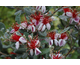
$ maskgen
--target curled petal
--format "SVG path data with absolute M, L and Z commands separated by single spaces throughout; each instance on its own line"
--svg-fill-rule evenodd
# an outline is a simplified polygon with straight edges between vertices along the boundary
M 55 34 L 55 39 L 60 38 L 61 35 L 58 33 Z
M 33 55 L 33 49 L 30 49 L 30 54 Z
M 48 22 L 46 25 L 48 30 L 50 30 L 51 26 Z
M 56 56 L 61 57 L 61 54 L 56 54 Z
M 64 16 L 65 16 L 65 13 L 61 14 Z
M 41 52 L 38 48 L 35 48 L 35 55 L 39 55 Z
M 51 45 L 53 45 L 53 40 L 50 40 L 49 45 L 53 46 Z
M 27 29 L 30 30 L 31 30 L 31 25 L 29 25 Z
M 68 17 L 72 17 L 72 13 L 70 12 L 66 12 L 66 14 Z
M 43 23 L 40 23 L 38 30 L 42 30 L 41 29 L 43 25 Z
M 77 24 L 78 23 L 80 18 L 79 17 L 75 17 L 77 18 L 74 18 L 74 20 Z
M 22 37 L 20 37 L 19 40 L 21 43 L 26 43 L 27 41 Z
M 42 12 L 45 13 L 46 11 L 46 7 L 44 6 L 42 6 Z
M 28 43 L 28 46 L 30 46 L 30 43 Z
M 62 39 L 60 39 L 59 42 L 59 46 L 64 46 L 66 43 L 66 41 Z
M 39 10 L 41 7 L 42 6 L 36 6 L 36 10 Z
M 46 26 L 44 24 L 41 31 L 44 31 Z
M 36 22 L 37 22 L 34 18 L 32 21 L 36 26 Z
M 59 41 L 56 39 L 54 39 L 54 42 L 57 47 L 59 45 Z
M 19 42 L 16 42 L 15 45 L 16 45 L 16 49 L 20 48 L 19 47 Z
M 21 23 L 20 26 L 19 30 L 20 29 L 24 29 L 28 26 L 27 25 L 26 23 Z
M 38 45 L 39 41 L 40 40 L 37 40 L 36 45 Z
M 70 20 L 70 23 L 71 25 L 74 19 L 72 17 Z
M 31 30 L 33 32 L 35 32 L 35 26 L 33 24 Z
M 32 36 L 30 35 L 28 35 L 29 39 L 32 39 Z
M 12 33 L 16 32 L 15 31 L 15 29 L 13 29 L 9 32 Z

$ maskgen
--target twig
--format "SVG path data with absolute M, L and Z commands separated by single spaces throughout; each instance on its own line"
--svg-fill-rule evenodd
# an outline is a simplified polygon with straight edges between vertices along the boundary
M 63 7 L 65 6 L 62 6 L 59 8 L 55 11 L 54 11 L 52 15 L 49 16 L 52 16 L 53 15 L 59 10 Z
M 0 53 L 0 54 L 4 55 L 8 55 L 1 52 Z
M 67 55 L 69 55 L 69 54 L 72 50 L 73 47 L 71 47 L 71 48 L 67 54 L 65 56 L 66 59 Z

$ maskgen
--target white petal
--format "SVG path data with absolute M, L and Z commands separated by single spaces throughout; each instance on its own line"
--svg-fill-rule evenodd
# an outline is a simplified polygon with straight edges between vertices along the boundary
M 36 10 L 39 10 L 41 7 L 42 6 L 36 6 Z
M 19 41 L 24 44 L 24 43 L 28 42 L 22 37 L 21 38 L 20 36 Z
M 59 42 L 59 46 L 64 46 L 66 43 L 66 41 L 62 39 L 60 39 Z
M 55 34 L 55 39 L 60 38 L 61 35 L 58 33 Z
M 34 18 L 32 21 L 36 26 L 36 22 L 37 22 Z
M 13 29 L 9 32 L 12 33 L 16 32 L 15 31 L 15 29 Z
M 68 38 L 67 35 L 64 39 L 65 40 L 69 39 Z
M 35 32 L 35 26 L 33 24 L 31 30 L 33 32 Z
M 44 24 L 41 31 L 44 31 L 46 26 Z
M 43 23 L 38 23 L 40 24 L 38 30 L 41 30 Z
M 27 44 L 30 46 L 30 43 Z
M 65 13 L 61 14 L 64 16 L 65 16 Z
M 53 40 L 50 40 L 49 45 L 53 46 L 51 45 L 53 45 Z
M 29 39 L 32 39 L 32 36 L 30 35 L 28 35 Z
M 57 47 L 59 45 L 59 41 L 56 39 L 54 39 L 54 42 Z
M 19 29 L 23 29 L 27 27 L 27 24 L 26 23 L 22 23 L 21 22 L 20 27 Z
M 41 51 L 37 48 L 35 48 L 35 55 L 37 55 L 41 53 Z
M 44 6 L 42 6 L 42 12 L 45 13 L 46 11 L 46 7 Z
M 15 45 L 16 45 L 16 49 L 20 48 L 19 47 L 19 42 L 16 42 Z
M 50 30 L 51 26 L 48 22 L 46 25 L 48 30 Z
M 38 45 L 39 41 L 40 40 L 37 40 L 36 45 Z
M 30 49 L 30 54 L 33 55 L 33 49 Z
M 79 17 L 75 17 L 77 18 L 74 18 L 74 20 L 77 24 L 78 23 L 80 18 Z
M 74 19 L 72 17 L 70 20 L 70 23 L 71 25 Z
M 49 43 L 51 39 L 50 36 L 49 38 L 45 38 L 45 40 Z
M 31 30 L 31 25 L 29 25 L 27 29 L 30 30 Z
M 70 12 L 66 12 L 66 14 L 68 17 L 72 17 L 72 13 Z
M 56 56 L 60 57 L 62 55 L 60 54 L 56 54 Z

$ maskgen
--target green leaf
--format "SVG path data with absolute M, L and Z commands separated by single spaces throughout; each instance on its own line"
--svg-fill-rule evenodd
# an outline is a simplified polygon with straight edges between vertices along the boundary
M 22 58 L 22 54 L 18 54 L 20 55 L 16 55 L 18 56 L 15 58 L 20 59 Z
M 16 35 L 22 36 L 20 32 L 19 33 L 17 30 Z
M 38 59 L 38 55 L 34 55 L 33 59 L 34 57 L 34 59 Z
M 71 28 L 69 27 L 65 28 L 61 33 L 63 33 L 69 30 Z
M 28 54 L 27 53 L 23 53 L 22 58 L 25 59 L 26 59 Z
M 17 53 L 21 54 L 25 52 L 26 52 L 27 49 L 25 48 L 20 48 L 17 50 L 15 50 L 15 53 Z
M 45 30 L 44 32 L 38 31 L 38 32 L 40 36 L 46 36 L 47 34 Z
M 69 50 L 70 49 L 62 49 L 60 52 L 63 54 L 67 54 Z
M 15 13 L 16 17 L 15 16 L 15 20 L 19 25 L 21 22 L 20 17 L 21 13 L 21 10 Z
M 41 44 L 45 43 L 49 43 L 45 40 L 41 40 Z
M 3 36 L 4 34 L 1 30 L 0 32 L 0 36 Z
M 2 43 L 0 38 L 0 52 L 2 49 Z
M 20 10 L 16 12 L 15 15 L 21 14 L 22 10 Z
M 26 32 L 24 32 L 24 34 L 29 41 L 28 35 L 30 34 Z
M 67 18 L 69 17 L 61 15 L 60 14 L 59 18 L 65 21 L 67 21 Z
M 39 55 L 43 55 L 49 52 L 50 52 L 50 48 L 44 48 L 46 49 L 41 49 L 41 52 L 43 52 Z
M 33 39 L 33 33 L 29 34 L 32 36 Z
M 7 30 L 6 29 L 5 25 L 1 22 L 0 23 L 0 31 L 2 31 L 3 33 Z
M 24 13 L 25 11 L 26 15 L 31 15 L 32 13 L 31 8 L 26 7 L 25 9 L 24 7 Z

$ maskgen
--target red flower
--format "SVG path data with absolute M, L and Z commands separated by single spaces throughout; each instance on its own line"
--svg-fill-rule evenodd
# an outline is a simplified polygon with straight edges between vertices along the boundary
M 50 54 L 49 56 L 53 59 L 62 59 L 63 58 L 62 53 L 61 55 L 59 51 L 58 53 L 57 53 L 54 55 Z
M 45 25 L 50 22 L 49 16 L 45 16 L 43 19 L 43 22 L 41 22 Z
M 34 48 L 38 47 L 38 42 L 37 44 L 38 40 L 34 40 L 36 39 L 32 40 L 29 42 L 28 43 L 29 48 L 32 49 L 36 49 Z
M 65 12 L 69 12 L 72 11 L 68 8 L 63 8 L 64 12 L 67 13 Z
M 16 55 L 17 54 L 13 52 L 9 53 L 12 54 Z
M 6 59 L 11 59 L 11 57 L 6 57 Z
M 72 17 L 75 18 L 77 17 L 77 11 L 75 9 L 72 13 Z
M 55 38 L 56 32 L 49 32 L 47 35 L 49 38 L 50 36 L 53 41 Z
M 11 36 L 11 40 L 12 39 L 16 41 L 19 41 L 19 38 L 22 37 L 15 34 L 17 33 L 15 33 Z
M 60 39 L 67 39 L 68 38 L 66 32 L 64 33 L 62 33 L 60 37 Z
M 33 15 L 30 16 L 36 20 L 36 25 L 38 25 L 40 20 L 42 16 L 40 12 L 35 12 L 35 15 L 31 14 Z
M 16 22 L 12 28 L 15 29 L 16 32 L 19 28 L 18 24 L 19 25 L 17 22 Z

